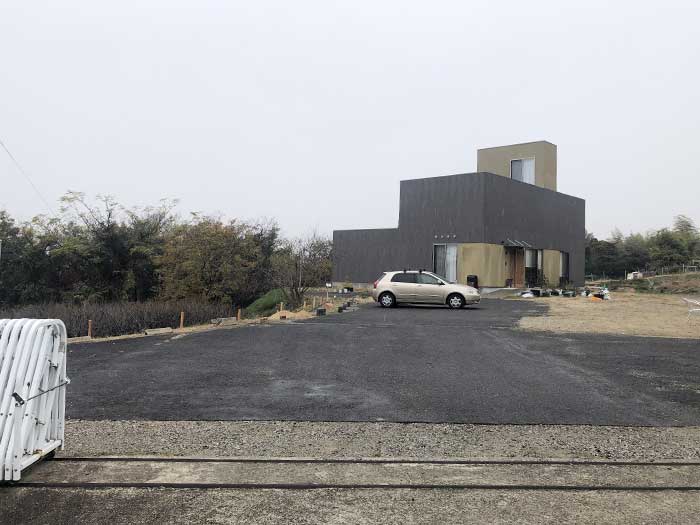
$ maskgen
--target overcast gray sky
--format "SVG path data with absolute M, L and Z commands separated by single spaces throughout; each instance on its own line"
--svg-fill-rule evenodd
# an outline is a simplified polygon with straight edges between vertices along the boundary
M 476 171 L 476 148 L 543 139 L 558 144 L 559 190 L 587 200 L 587 228 L 602 237 L 618 226 L 624 233 L 667 226 L 679 212 L 700 221 L 700 2 L 657 1 L 571 2 L 433 1 L 177 1 L 61 2 L 0 0 L 0 136 L 54 209 L 66 190 L 113 195 L 126 205 L 148 205 L 166 197 L 180 199 L 180 212 L 197 211 L 244 218 L 275 217 L 287 235 L 346 228 L 389 227 L 397 225 L 399 180 Z M 0 150 L 0 206 L 23 220 L 47 211 L 31 187 Z

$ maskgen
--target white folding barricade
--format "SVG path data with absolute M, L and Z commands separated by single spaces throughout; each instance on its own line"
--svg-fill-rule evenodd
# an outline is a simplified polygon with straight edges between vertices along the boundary
M 19 480 L 22 470 L 63 445 L 65 413 L 65 388 L 69 381 L 66 375 L 66 357 L 67 335 L 65 325 L 61 320 L 23 319 L 1 319 L 0 327 L 0 481 Z

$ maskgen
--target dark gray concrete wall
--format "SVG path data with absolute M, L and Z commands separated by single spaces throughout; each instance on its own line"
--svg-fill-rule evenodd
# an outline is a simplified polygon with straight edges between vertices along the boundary
M 483 242 L 485 229 L 484 191 L 487 178 L 480 173 L 472 173 L 412 180 L 401 181 L 400 194 L 399 229 L 415 239 L 435 239 L 435 234 L 439 238 L 433 242 Z
M 585 201 L 582 199 L 502 177 L 485 177 L 485 243 L 501 244 L 508 238 L 527 242 L 539 249 L 548 249 L 568 252 L 570 257 L 570 277 L 573 282 L 582 285 L 584 280 L 585 248 Z
M 406 250 L 405 245 L 399 241 L 399 229 L 369 229 L 367 230 L 342 230 L 333 232 L 333 267 L 332 278 L 334 282 L 341 282 L 364 283 L 373 282 L 383 271 L 393 268 L 404 259 Z
M 439 177 L 401 181 L 399 229 L 357 230 L 334 231 L 334 281 L 371 282 L 383 271 L 407 268 L 432 268 L 432 246 L 436 243 L 485 243 L 501 244 L 510 239 L 528 242 L 537 248 L 565 251 L 570 254 L 570 274 L 573 281 L 582 285 L 584 273 L 585 200 L 488 173 L 473 173 Z

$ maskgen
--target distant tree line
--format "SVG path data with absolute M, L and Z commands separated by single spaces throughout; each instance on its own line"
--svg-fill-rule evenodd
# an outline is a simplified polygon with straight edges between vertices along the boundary
M 281 287 L 291 296 L 301 287 L 318 286 L 330 279 L 330 240 L 315 235 L 302 239 L 282 239 L 277 224 L 272 221 L 251 222 L 235 220 L 228 221 L 194 214 L 186 221 L 173 214 L 174 202 L 161 202 L 158 206 L 139 209 L 126 209 L 110 197 L 99 197 L 96 203 L 88 201 L 82 193 L 70 192 L 63 198 L 61 211 L 55 218 L 40 217 L 26 223 L 18 223 L 5 211 L 0 210 L 0 306 L 53 302 L 79 304 L 90 302 L 102 302 L 194 299 L 245 306 L 273 288 Z M 290 282 L 290 273 L 296 278 Z
M 622 277 L 627 272 L 650 270 L 658 272 L 665 271 L 676 271 L 700 259 L 700 235 L 696 226 L 691 219 L 683 215 L 675 217 L 672 228 L 665 228 L 644 234 L 636 233 L 625 236 L 618 230 L 614 230 L 610 238 L 606 240 L 598 240 L 591 234 L 587 234 L 586 243 L 586 273 L 597 276 Z

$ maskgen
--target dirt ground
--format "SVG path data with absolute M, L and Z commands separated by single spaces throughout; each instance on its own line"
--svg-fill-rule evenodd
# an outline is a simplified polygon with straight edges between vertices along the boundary
M 287 319 L 289 320 L 306 319 L 314 317 L 314 314 L 306 310 L 292 311 L 287 310 L 283 310 L 271 315 L 266 319 L 273 320 Z
M 268 320 L 279 320 L 283 318 L 290 320 L 296 320 L 307 319 L 315 317 L 314 306 L 318 307 L 322 307 L 326 309 L 328 315 L 337 313 L 337 308 L 349 300 L 353 301 L 357 304 L 365 304 L 373 301 L 372 297 L 366 297 L 356 296 L 351 298 L 342 296 L 338 297 L 334 296 L 325 301 L 317 303 L 309 299 L 306 300 L 305 308 L 294 311 L 285 310 L 279 311 L 267 317 Z
M 568 425 L 485 425 L 432 423 L 269 421 L 95 421 L 72 419 L 66 421 L 66 448 L 59 456 L 182 456 L 235 457 L 305 457 L 348 458 L 352 457 L 459 458 L 581 459 L 631 461 L 679 460 L 700 461 L 700 427 L 647 427 Z
M 688 306 L 680 295 L 640 294 L 629 292 L 612 292 L 610 301 L 601 301 L 580 297 L 572 298 L 558 297 L 521 299 L 540 302 L 549 306 L 549 314 L 539 317 L 525 317 L 520 320 L 519 327 L 525 330 L 584 333 L 605 333 L 621 335 L 651 336 L 700 339 L 700 315 L 695 314 L 688 320 Z

